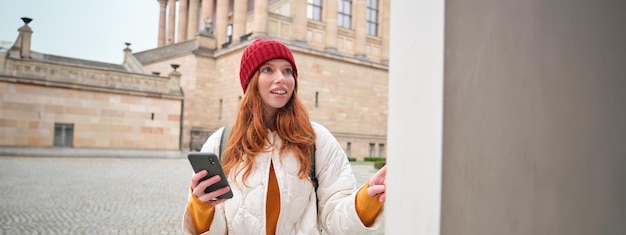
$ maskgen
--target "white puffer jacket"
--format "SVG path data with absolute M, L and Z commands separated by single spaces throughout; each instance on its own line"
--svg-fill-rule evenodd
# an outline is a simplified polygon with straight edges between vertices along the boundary
M 358 189 L 351 167 L 343 150 L 338 142 L 328 129 L 318 123 L 312 122 L 312 126 L 316 133 L 316 173 L 319 184 L 317 195 L 319 199 L 319 218 L 316 209 L 316 194 L 314 188 L 309 180 L 298 178 L 299 164 L 292 154 L 287 154 L 281 158 L 278 153 L 278 149 L 271 149 L 257 156 L 254 168 L 247 180 L 247 187 L 232 182 L 241 182 L 241 176 L 236 176 L 240 180 L 234 180 L 232 174 L 228 177 L 234 197 L 217 206 L 210 230 L 205 234 L 240 234 L 245 235 L 266 233 L 266 203 L 267 187 L 271 162 L 273 162 L 279 189 L 281 193 L 280 202 L 280 213 L 277 224 L 276 234 L 320 234 L 320 227 L 328 234 L 366 234 L 378 228 L 381 223 L 379 218 L 372 227 L 365 227 L 357 215 L 355 205 L 355 197 Z M 223 127 L 208 138 L 201 151 L 219 153 L 220 138 Z M 185 211 L 183 222 L 183 229 L 186 234 L 196 234 L 189 212 Z M 270 139 L 276 142 L 276 146 L 280 146 L 280 139 L 276 133 L 270 133 Z

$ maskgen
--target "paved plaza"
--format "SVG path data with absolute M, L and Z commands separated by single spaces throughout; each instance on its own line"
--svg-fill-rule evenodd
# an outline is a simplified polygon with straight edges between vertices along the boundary
M 0 234 L 178 234 L 182 234 L 180 227 L 182 214 L 186 205 L 187 191 L 192 170 L 185 158 L 104 158 L 16 157 L 0 156 Z M 360 185 L 377 171 L 371 164 L 355 163 L 353 169 Z M 382 234 L 381 230 L 374 234 Z

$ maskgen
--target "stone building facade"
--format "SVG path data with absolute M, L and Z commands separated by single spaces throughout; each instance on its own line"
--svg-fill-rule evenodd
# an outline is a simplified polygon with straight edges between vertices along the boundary
M 369 156 L 386 156 L 389 26 L 389 0 L 157 0 L 160 7 L 158 48 L 135 53 L 126 48 L 124 64 L 114 65 L 33 53 L 30 57 L 20 54 L 20 37 L 9 50 L 5 50 L 1 56 L 0 82 L 2 111 L 0 115 L 0 146 L 54 146 L 54 130 L 59 123 L 60 129 L 67 128 L 62 124 L 74 124 L 72 147 L 98 148 L 160 149 L 190 151 L 198 150 L 206 138 L 217 129 L 232 122 L 235 118 L 242 92 L 238 76 L 240 56 L 246 46 L 256 38 L 269 38 L 282 41 L 293 50 L 299 73 L 299 93 L 313 120 L 325 125 L 335 136 L 350 156 L 359 160 Z
M 319 0 L 315 1 L 291 0 L 179 0 L 177 5 L 173 0 L 160 0 L 160 15 L 158 41 L 158 48 L 133 54 L 147 71 L 165 73 L 172 64 L 180 64 L 181 86 L 185 94 L 183 117 L 183 146 L 192 150 L 198 149 L 206 137 L 218 128 L 234 121 L 240 98 L 243 94 L 239 84 L 238 71 L 241 54 L 247 45 L 257 38 L 269 38 L 282 41 L 292 49 L 299 71 L 299 93 L 308 109 L 312 120 L 321 123 L 330 129 L 350 156 L 359 159 L 368 156 L 385 156 L 387 118 L 389 17 L 389 0 Z
M 90 61 L 39 53 L 30 49 L 30 39 L 33 33 L 28 24 L 31 19 L 23 18 L 25 25 L 20 28 L 17 40 L 10 46 L 0 48 L 0 147 L 34 147 L 38 148 L 55 147 L 102 149 L 159 150 L 168 150 L 179 149 L 180 141 L 181 105 L 184 99 L 179 85 L 180 73 L 171 70 L 168 76 L 158 76 L 145 73 L 140 64 L 132 61 L 131 52 L 128 48 L 124 50 L 126 56 L 124 64 L 120 65 Z

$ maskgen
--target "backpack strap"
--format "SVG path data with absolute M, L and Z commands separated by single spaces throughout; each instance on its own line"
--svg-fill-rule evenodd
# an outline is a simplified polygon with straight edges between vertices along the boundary
M 315 153 L 316 151 L 316 147 L 315 142 L 310 148 L 311 151 L 310 155 L 311 163 L 311 167 L 309 172 L 309 176 L 312 181 L 316 194 L 319 185 L 318 180 L 316 176 L 316 163 L 315 165 L 316 159 Z M 311 129 L 313 129 L 313 127 L 311 123 L 309 122 Z
M 315 156 L 315 154 L 316 148 L 314 143 L 314 145 L 309 149 L 311 149 L 311 153 L 310 157 L 311 161 L 311 165 L 309 173 L 309 176 L 313 184 L 315 191 L 316 192 L 317 192 L 318 184 L 318 180 L 316 176 Z
M 315 153 L 316 149 L 315 144 L 311 147 L 311 153 L 310 157 L 311 161 L 311 165 L 309 173 L 309 176 L 313 184 L 315 191 L 316 192 L 317 192 L 318 184 L 318 180 L 316 176 L 315 157 Z M 219 150 L 220 155 L 219 156 L 220 160 L 222 159 L 222 155 L 227 143 L 228 137 L 232 128 L 232 124 L 228 124 L 230 125 L 225 126 L 222 132 L 220 141 L 221 139 Z
M 227 143 L 226 144 L 231 128 L 232 128 L 232 124 L 228 124 L 230 125 L 225 126 L 222 132 L 221 136 L 221 140 L 219 150 L 219 159 L 222 160 L 222 155 Z

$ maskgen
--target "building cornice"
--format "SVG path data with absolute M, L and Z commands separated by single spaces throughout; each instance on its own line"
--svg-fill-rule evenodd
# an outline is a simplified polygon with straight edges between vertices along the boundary
M 88 68 L 82 66 L 68 65 L 44 61 L 29 59 L 19 59 L 7 58 L 4 69 L 0 73 L 0 79 L 5 82 L 69 88 L 75 89 L 97 91 L 103 91 L 128 94 L 133 95 L 159 97 L 165 97 L 177 99 L 182 99 L 182 92 L 177 82 L 172 82 L 173 78 L 111 70 Z

